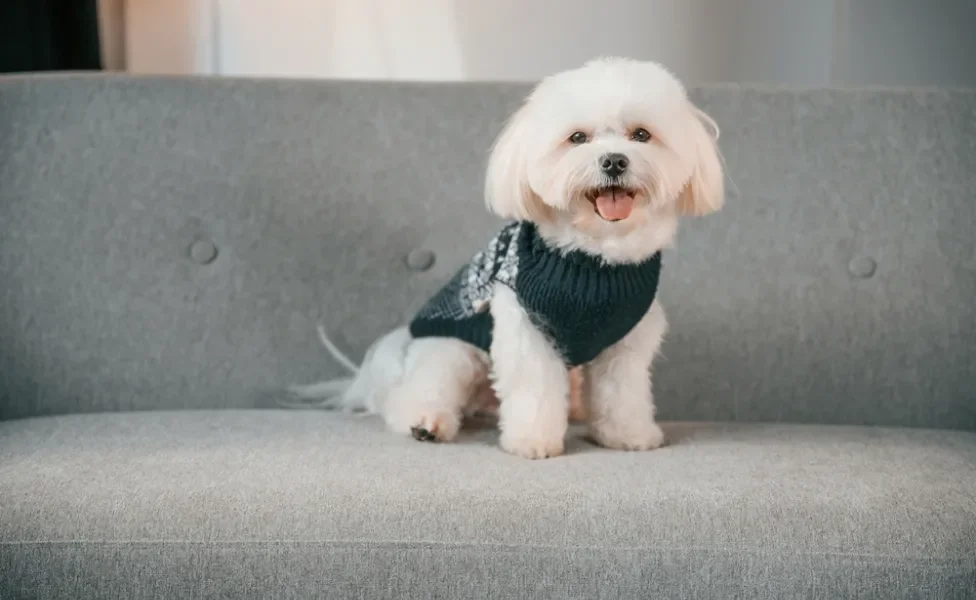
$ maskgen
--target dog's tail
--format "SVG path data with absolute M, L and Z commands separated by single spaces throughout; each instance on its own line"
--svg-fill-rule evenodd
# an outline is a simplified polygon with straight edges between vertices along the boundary
M 357 365 L 330 340 L 322 325 L 317 328 L 320 341 L 336 361 L 350 372 L 351 377 L 333 379 L 310 384 L 289 386 L 288 390 L 295 401 L 280 401 L 281 406 L 292 408 L 310 408 L 341 409 L 348 412 L 378 413 L 391 387 L 397 384 L 402 377 L 406 359 L 406 352 L 412 337 L 406 327 L 397 328 L 375 341 L 367 350 L 361 366 Z

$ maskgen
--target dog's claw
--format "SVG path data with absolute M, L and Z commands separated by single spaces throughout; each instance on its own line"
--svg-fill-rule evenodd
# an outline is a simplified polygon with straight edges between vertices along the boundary
M 436 437 L 435 434 L 422 427 L 411 427 L 411 433 L 414 439 L 420 441 L 436 441 Z

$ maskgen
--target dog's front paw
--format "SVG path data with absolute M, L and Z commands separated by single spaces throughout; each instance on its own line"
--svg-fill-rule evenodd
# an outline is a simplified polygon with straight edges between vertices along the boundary
M 538 437 L 522 437 L 508 436 L 503 434 L 500 439 L 500 445 L 506 451 L 520 457 L 532 459 L 540 459 L 558 456 L 564 452 L 565 445 L 563 437 L 549 439 Z
M 652 422 L 636 428 L 633 424 L 612 425 L 606 424 L 591 429 L 590 436 L 594 442 L 606 448 L 633 451 L 653 450 L 663 445 L 664 441 L 664 433 L 656 423 Z

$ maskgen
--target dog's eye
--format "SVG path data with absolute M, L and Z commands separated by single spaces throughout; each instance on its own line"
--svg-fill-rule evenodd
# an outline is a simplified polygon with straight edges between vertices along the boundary
M 632 140 L 643 143 L 651 139 L 651 135 L 646 129 L 642 128 L 637 128 L 632 132 L 631 137 Z
M 568 139 L 571 143 L 579 145 L 580 144 L 586 143 L 588 139 L 586 134 L 581 131 L 575 131 Z

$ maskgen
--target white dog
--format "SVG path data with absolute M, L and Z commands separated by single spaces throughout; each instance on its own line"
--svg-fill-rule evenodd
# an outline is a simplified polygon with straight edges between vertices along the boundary
M 662 250 L 671 244 L 681 215 L 705 215 L 721 208 L 724 199 L 723 170 L 716 144 L 718 130 L 714 122 L 690 102 L 681 83 L 659 64 L 622 59 L 600 59 L 544 79 L 505 126 L 491 151 L 486 176 L 487 208 L 511 222 L 420 311 L 415 320 L 374 342 L 353 379 L 293 388 L 301 397 L 328 396 L 326 404 L 381 414 L 391 430 L 423 440 L 450 441 L 457 435 L 463 417 L 497 395 L 501 448 L 520 457 L 543 458 L 562 454 L 568 424 L 569 368 L 580 366 L 585 371 L 583 395 L 592 440 L 605 447 L 630 450 L 654 449 L 663 443 L 663 433 L 656 423 L 649 369 L 668 327 L 664 311 L 655 299 Z

